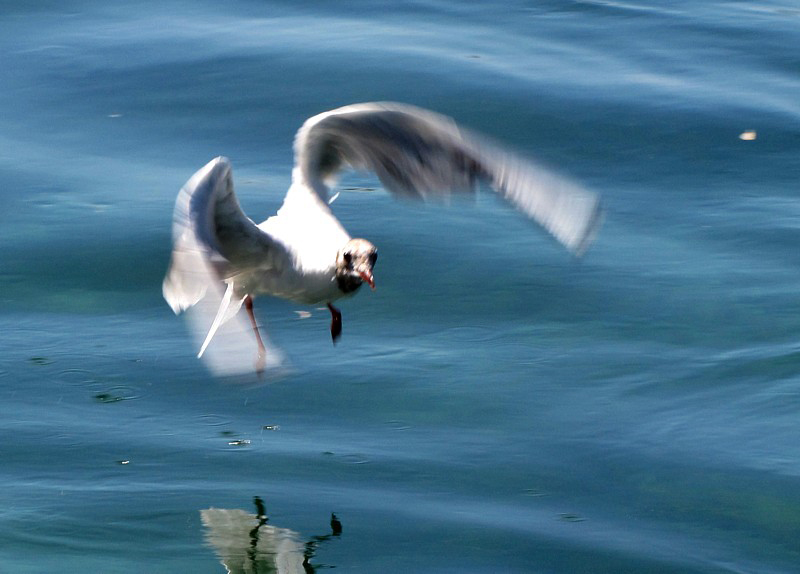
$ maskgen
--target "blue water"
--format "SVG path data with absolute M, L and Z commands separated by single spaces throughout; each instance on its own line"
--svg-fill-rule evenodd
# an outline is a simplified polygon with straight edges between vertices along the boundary
M 380 2 L 104 2 L 0 2 L 0 554 L 1 572 L 226 572 L 299 572 L 304 552 L 310 566 L 344 572 L 738 573 L 800 572 L 800 97 L 800 10 L 794 1 L 422 1 L 389 6 Z M 569 174 L 603 196 L 607 218 L 597 242 L 580 262 L 490 195 L 451 208 L 398 204 L 382 193 L 343 193 L 333 206 L 346 228 L 378 245 L 377 290 L 343 302 L 344 338 L 331 346 L 327 312 L 259 298 L 256 311 L 291 362 L 292 371 L 268 384 L 234 384 L 213 378 L 199 360 L 185 324 L 163 303 L 160 285 L 169 258 L 171 213 L 177 190 L 194 171 L 218 154 L 230 156 L 243 208 L 257 220 L 274 213 L 289 183 L 292 135 L 306 117 L 334 107 L 368 99 L 402 101 L 435 109 Z M 343 184 L 379 190 L 376 180 L 357 174 Z M 264 501 L 268 521 L 257 528 L 255 496 Z M 208 508 L 224 509 L 226 523 L 203 520 Z M 328 521 L 334 511 L 344 527 L 335 536 Z

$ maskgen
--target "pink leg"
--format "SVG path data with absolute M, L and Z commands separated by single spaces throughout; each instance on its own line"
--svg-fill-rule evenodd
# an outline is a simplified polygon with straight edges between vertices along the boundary
M 330 329 L 333 342 L 335 344 L 338 338 L 340 337 L 342 329 L 342 316 L 340 311 L 330 303 L 328 303 L 327 306 L 331 313 L 332 320 Z
M 265 366 L 266 349 L 261 338 L 260 334 L 253 310 L 253 301 L 251 296 L 247 295 L 244 299 L 244 304 L 250 319 L 251 323 L 258 345 L 258 357 L 256 363 L 256 370 L 259 375 L 263 373 Z

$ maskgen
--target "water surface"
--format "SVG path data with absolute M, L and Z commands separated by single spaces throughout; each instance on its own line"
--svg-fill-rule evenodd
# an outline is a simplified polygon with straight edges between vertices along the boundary
M 796 572 L 800 563 L 800 347 L 798 155 L 800 12 L 792 1 L 622 2 L 555 0 L 535 3 L 422 1 L 393 7 L 371 2 L 136 2 L 118 6 L 78 0 L 64 3 L 5 2 L 0 12 L 0 182 L 0 434 L 0 570 L 19 572 L 220 572 L 292 567 L 302 562 L 347 572 Z M 306 117 L 337 106 L 367 100 L 398 100 L 435 109 L 569 174 L 602 195 L 608 216 L 597 242 L 580 262 L 490 195 L 448 208 L 394 203 L 369 176 L 349 176 L 344 186 L 376 189 L 375 193 L 343 193 L 334 205 L 345 227 L 379 245 L 378 289 L 342 303 L 345 334 L 337 347 L 330 345 L 327 312 L 263 298 L 256 309 L 293 369 L 270 384 L 232 385 L 212 377 L 199 361 L 186 328 L 161 299 L 160 284 L 169 256 L 171 208 L 182 182 L 216 154 L 231 157 L 242 205 L 257 220 L 274 213 L 290 181 L 292 135 Z M 331 512 L 342 522 L 340 535 L 330 529 Z M 266 505 L 260 528 L 255 496 Z

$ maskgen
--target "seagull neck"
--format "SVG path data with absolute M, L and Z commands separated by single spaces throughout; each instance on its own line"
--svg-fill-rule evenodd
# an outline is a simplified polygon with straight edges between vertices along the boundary
M 304 183 L 294 181 L 291 185 L 278 212 L 280 214 L 286 215 L 291 214 L 305 219 L 311 217 L 313 218 L 315 214 L 325 213 L 330 214 L 329 208 L 322 198 Z
M 317 198 L 326 206 L 330 189 L 320 178 L 310 178 L 305 176 L 300 168 L 294 167 L 292 175 L 292 183 L 289 192 L 295 191 L 295 193 L 302 191 L 303 194 L 313 195 Z

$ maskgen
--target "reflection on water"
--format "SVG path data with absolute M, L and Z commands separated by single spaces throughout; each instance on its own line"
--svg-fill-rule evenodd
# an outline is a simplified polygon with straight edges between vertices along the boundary
M 342 526 L 335 514 L 331 515 L 330 524 L 331 532 L 323 535 L 313 536 L 304 542 L 300 534 L 291 530 L 270 525 L 263 500 L 256 495 L 254 502 L 256 513 L 252 514 L 240 509 L 230 509 L 208 508 L 200 511 L 202 523 L 207 529 L 206 540 L 213 546 L 226 570 L 232 574 L 265 574 L 269 573 L 288 574 L 307 574 L 316 572 L 320 565 L 312 565 L 311 561 L 320 543 L 339 536 L 342 531 Z

